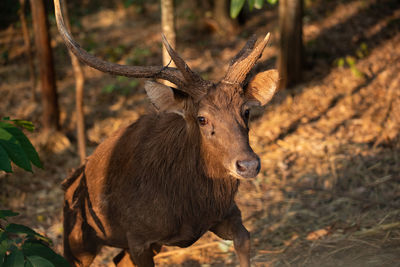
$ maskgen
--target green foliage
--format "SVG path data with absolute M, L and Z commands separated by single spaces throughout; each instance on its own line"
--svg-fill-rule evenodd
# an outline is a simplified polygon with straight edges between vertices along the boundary
M 357 68 L 356 64 L 358 59 L 362 59 L 366 57 L 369 53 L 367 44 L 365 43 L 361 43 L 359 47 L 355 52 L 357 58 L 352 56 L 348 56 L 339 58 L 336 61 L 336 65 L 340 68 L 349 67 L 353 75 L 359 78 L 363 78 L 365 77 L 365 73 L 364 73 Z
M 134 5 L 140 5 L 138 6 L 144 5 L 146 1 L 144 0 L 124 0 L 123 2 L 125 7 L 127 8 L 128 7 Z
M 0 54 L 0 63 L 4 64 L 6 62 L 9 60 L 9 51 L 7 50 L 3 50 L 5 51 L 1 51 Z
M 66 267 L 71 266 L 64 258 L 53 251 L 49 246 L 51 244 L 51 240 L 28 227 L 20 224 L 9 223 L 5 226 L 0 225 L 0 266 L 9 267 L 31 266 L 36 267 Z M 7 221 L 8 216 L 9 217 L 17 216 L 19 214 L 8 210 L 0 210 L 0 219 Z
M 356 51 L 356 54 L 359 59 L 362 59 L 366 57 L 369 53 L 367 44 L 364 42 L 362 43 L 361 43 L 359 47 Z
M 364 78 L 364 73 L 359 70 L 356 66 L 356 58 L 349 56 L 347 56 L 345 60 L 350 68 L 350 69 L 354 76 L 361 78 Z
M 29 131 L 33 131 L 34 127 L 32 123 L 28 121 L 20 120 L 11 120 L 7 117 L 0 120 L 0 170 L 7 172 L 12 172 L 11 162 L 15 163 L 18 166 L 25 170 L 32 172 L 32 168 L 31 163 L 39 168 L 43 168 L 42 164 L 36 151 L 29 140 L 22 131 L 19 127 L 23 128 Z
M 341 57 L 341 59 L 340 57 L 337 61 L 337 65 L 339 68 L 343 68 L 345 65 L 345 59 Z
M 0 210 L 0 266 L 5 267 L 67 267 L 71 265 L 61 256 L 57 254 L 50 248 L 51 240 L 28 227 L 24 225 L 12 223 L 8 223 L 8 218 L 19 215 L 11 210 Z M 0 120 L 0 169 L 8 172 L 12 172 L 11 161 L 22 168 L 28 171 L 32 171 L 31 163 L 42 168 L 42 164 L 36 151 L 29 140 L 17 126 L 30 131 L 34 131 L 34 127 L 31 122 L 22 120 L 12 120 L 7 117 Z M 7 222 L 4 226 L 3 221 Z
M 112 84 L 109 84 L 104 87 L 103 86 L 102 92 L 107 93 L 113 93 L 113 92 L 122 94 L 123 95 L 127 95 L 134 89 L 139 85 L 139 81 L 137 79 L 133 79 L 126 77 L 121 76 L 117 76 L 117 82 Z
M 148 58 L 151 54 L 151 52 L 149 48 L 147 48 L 135 47 L 131 53 L 130 51 L 130 54 L 128 58 L 126 59 L 125 64 L 130 65 L 143 65 L 147 60 L 147 56 Z
M 235 18 L 237 17 L 244 6 L 244 4 L 246 0 L 231 0 L 230 10 L 230 14 L 231 18 Z M 275 5 L 278 1 L 279 0 L 247 0 L 250 11 L 254 9 L 252 8 L 261 9 L 263 6 L 265 1 L 271 5 Z
M 86 34 L 83 40 L 83 45 L 86 50 L 91 53 L 97 52 L 99 45 L 99 44 L 96 40 L 94 36 L 94 34 Z
M 124 45 L 121 44 L 116 47 L 107 47 L 104 51 L 103 53 L 107 56 L 107 60 L 108 60 L 115 63 L 116 62 L 120 60 L 123 56 L 123 55 L 127 54 L 127 47 Z
M 19 214 L 14 212 L 10 210 L 0 210 L 0 219 L 7 220 L 7 217 L 13 217 L 19 215 Z
M 353 75 L 359 78 L 364 78 L 365 76 L 365 74 L 357 68 L 356 63 L 357 63 L 357 59 L 355 57 L 351 56 L 345 56 L 347 57 L 342 57 L 337 59 L 336 62 L 337 66 L 341 68 L 347 67 L 350 68 L 351 71 Z
M 245 0 L 231 0 L 230 12 L 230 16 L 233 18 L 236 18 L 240 12 L 244 5 Z

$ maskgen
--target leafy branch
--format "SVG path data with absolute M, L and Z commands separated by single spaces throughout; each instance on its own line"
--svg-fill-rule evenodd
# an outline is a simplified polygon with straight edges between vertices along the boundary
M 230 11 L 230 15 L 232 18 L 236 18 L 237 17 L 244 6 L 246 0 L 231 0 Z M 247 0 L 250 11 L 254 10 L 253 9 L 253 8 L 260 9 L 263 7 L 264 3 L 265 2 L 270 3 L 268 4 L 274 5 L 279 1 L 277 0 Z
M 50 248 L 51 240 L 28 227 L 22 224 L 8 223 L 8 218 L 19 215 L 11 210 L 0 210 L 0 267 L 70 267 L 69 263 L 61 256 L 56 253 Z M 11 120 L 8 116 L 0 120 L 0 170 L 7 172 L 12 172 L 11 162 L 28 171 L 32 172 L 32 168 L 31 163 L 39 168 L 43 167 L 37 152 L 20 128 L 30 131 L 34 131 L 34 127 L 31 122 L 22 120 Z
M 70 267 L 69 263 L 61 256 L 56 253 L 49 247 L 51 244 L 51 240 L 28 227 L 20 224 L 9 223 L 5 226 L 0 226 L 0 266 L 9 267 L 19 267 L 23 266 L 30 267 Z M 16 216 L 19 214 L 9 210 L 0 210 L 0 220 L 3 220 L 7 222 L 7 218 Z
M 27 171 L 32 172 L 32 167 L 31 163 L 40 168 L 44 168 L 39 158 L 38 154 L 29 140 L 22 131 L 19 127 L 27 130 L 32 132 L 34 130 L 34 126 L 31 122 L 23 120 L 16 120 L 18 119 L 11 120 L 8 116 L 0 120 L 0 170 L 10 173 L 12 172 L 11 162 L 15 163 L 18 166 Z

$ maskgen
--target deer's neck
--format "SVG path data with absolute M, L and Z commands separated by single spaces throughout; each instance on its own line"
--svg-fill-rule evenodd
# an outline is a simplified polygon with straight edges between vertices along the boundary
M 239 181 L 231 177 L 209 177 L 205 170 L 205 163 L 201 152 L 200 133 L 194 129 L 190 129 L 185 121 L 179 115 L 171 114 L 165 114 L 156 118 L 157 121 L 156 126 L 153 130 L 153 136 L 142 143 L 147 147 L 146 152 L 151 154 L 155 159 L 158 155 L 158 160 L 146 161 L 147 166 L 142 166 L 147 170 L 153 170 L 159 173 L 157 179 L 152 181 L 166 194 L 171 197 L 170 201 L 177 206 L 181 205 L 185 212 L 200 210 L 214 213 L 225 212 L 232 204 L 239 185 Z

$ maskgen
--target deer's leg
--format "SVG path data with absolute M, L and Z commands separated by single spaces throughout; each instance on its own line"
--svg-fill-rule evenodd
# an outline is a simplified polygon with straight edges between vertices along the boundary
M 113 260 L 114 264 L 118 267 L 131 267 L 135 266 L 131 259 L 129 254 L 126 250 L 122 250 L 118 255 L 113 258 Z
M 124 250 L 123 250 L 116 256 L 115 256 L 113 260 L 116 266 L 119 267 L 124 267 L 141 266 L 139 265 L 135 265 L 132 260 L 128 251 Z M 151 250 L 153 253 L 152 259 L 161 249 L 161 246 L 159 245 L 154 244 L 151 246 Z
M 250 234 L 244 226 L 242 222 L 241 215 L 240 211 L 236 205 L 232 209 L 232 211 L 228 217 L 224 220 L 210 229 L 213 232 L 218 236 L 224 239 L 229 240 L 233 240 L 236 253 L 238 257 L 240 263 L 240 267 L 250 267 Z
M 101 245 L 97 237 L 93 228 L 83 221 L 81 215 L 77 212 L 72 210 L 68 208 L 68 204 L 66 201 L 64 208 L 64 255 L 69 262 L 74 266 L 80 266 L 85 267 L 90 266 L 101 247 Z
M 133 249 L 130 248 L 129 254 L 130 254 L 131 259 L 135 264 L 138 267 L 154 267 L 154 261 L 153 259 L 154 255 L 153 251 L 149 248 L 150 249 L 144 249 L 139 250 Z
M 130 260 L 135 264 L 132 266 L 145 267 L 154 267 L 154 261 L 153 257 L 161 250 L 161 245 L 156 244 L 152 244 L 148 247 L 147 248 L 143 248 L 143 246 L 138 244 L 135 239 L 131 237 L 131 239 L 128 238 L 129 250 L 129 255 L 126 252 L 120 262 L 127 262 L 127 257 L 130 255 Z M 120 265 L 124 267 L 129 265 Z M 120 266 L 118 262 L 118 267 Z

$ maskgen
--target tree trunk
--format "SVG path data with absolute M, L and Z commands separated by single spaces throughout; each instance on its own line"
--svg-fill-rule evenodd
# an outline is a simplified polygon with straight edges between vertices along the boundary
M 60 126 L 59 121 L 59 112 L 58 99 L 57 95 L 53 59 L 50 43 L 47 16 L 43 0 L 30 0 L 35 37 L 36 48 L 40 71 L 40 78 L 42 90 L 42 101 L 43 109 L 42 122 L 44 131 L 50 131 L 59 130 Z
M 85 126 L 84 107 L 84 103 L 83 99 L 85 78 L 82 67 L 79 62 L 76 56 L 68 49 L 75 77 L 75 86 L 76 116 L 77 122 L 76 120 L 77 131 L 78 151 L 81 163 L 84 164 L 86 157 L 86 135 Z M 67 6 L 65 1 L 62 1 L 62 7 L 64 20 L 67 28 L 69 32 L 71 32 L 71 28 L 69 19 Z
M 236 21 L 230 18 L 229 13 L 229 7 L 230 1 L 228 0 L 214 0 L 213 15 L 214 20 L 217 22 L 218 29 L 216 30 L 222 35 L 227 35 L 231 34 L 235 32 L 236 25 Z
M 27 24 L 25 14 L 26 3 L 25 0 L 20 0 L 20 7 L 19 14 L 23 36 L 25 47 L 25 51 L 27 55 L 29 67 L 30 80 L 31 84 L 31 88 L 32 100 L 36 102 L 37 101 L 36 96 L 36 79 L 34 63 L 32 49 L 31 41 L 30 38 Z
M 298 84 L 301 80 L 301 75 L 303 54 L 302 33 L 303 0 L 279 0 L 279 15 L 280 37 L 280 53 L 278 63 L 278 69 L 281 77 L 280 88 L 287 88 Z
M 166 37 L 171 46 L 175 49 L 176 49 L 176 37 L 175 22 L 174 5 L 173 0 L 161 0 L 161 22 L 162 32 Z M 171 58 L 164 46 L 162 51 L 163 57 L 163 65 L 165 66 L 169 64 L 169 66 L 173 67 L 175 66 L 174 62 L 171 62 Z M 166 85 L 172 85 L 170 82 L 166 81 L 161 81 Z

